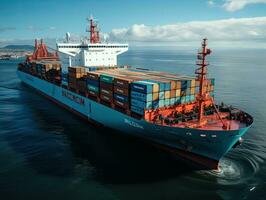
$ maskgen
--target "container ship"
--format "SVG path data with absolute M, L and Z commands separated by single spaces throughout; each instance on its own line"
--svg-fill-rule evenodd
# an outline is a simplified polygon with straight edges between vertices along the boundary
M 35 39 L 35 49 L 32 55 L 27 56 L 25 62 L 19 63 L 17 73 L 22 82 L 31 87 L 54 102 L 85 119 L 89 122 L 111 128 L 121 133 L 144 139 L 157 147 L 166 151 L 178 158 L 188 162 L 201 169 L 219 169 L 219 161 L 229 150 L 242 142 L 242 137 L 253 123 L 253 118 L 247 113 L 234 107 L 223 104 L 216 104 L 214 98 L 215 79 L 207 77 L 208 72 L 207 68 L 209 64 L 206 58 L 212 52 L 207 46 L 207 39 L 203 39 L 200 49 L 197 53 L 197 59 L 195 71 L 195 75 L 191 76 L 146 70 L 138 68 L 117 65 L 117 56 L 128 50 L 128 44 L 110 43 L 101 43 L 98 25 L 91 17 L 88 21 L 88 28 L 89 36 L 78 42 L 73 42 L 68 32 L 64 41 L 57 44 L 54 53 L 49 52 L 47 47 L 42 40 L 38 43 Z

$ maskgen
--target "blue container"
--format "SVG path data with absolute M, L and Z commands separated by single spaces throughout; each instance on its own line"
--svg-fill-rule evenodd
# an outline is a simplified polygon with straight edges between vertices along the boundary
M 170 99 L 165 99 L 164 101 L 164 105 L 167 106 L 171 105 L 170 104 Z
M 131 92 L 131 98 L 134 99 L 139 100 L 145 102 L 154 100 L 153 99 L 152 94 L 145 94 L 140 92 L 132 91 Z
M 165 100 L 163 99 L 158 101 L 159 108 L 166 106 L 165 105 Z
M 176 98 L 171 98 L 170 101 L 170 105 L 175 105 L 176 103 Z
M 157 101 L 153 101 L 152 104 L 152 108 L 154 109 L 159 108 L 159 100 L 155 100 Z
M 190 88 L 191 86 L 191 80 L 187 80 L 187 88 Z
M 195 101 L 195 95 L 191 95 L 190 97 L 190 101 L 193 102 Z
M 99 87 L 99 81 L 95 80 L 87 79 L 87 85 L 92 85 L 98 87 Z
M 131 87 L 132 91 L 135 91 L 140 92 L 145 94 L 152 93 L 153 93 L 153 87 L 155 83 L 144 81 L 138 81 L 131 83 Z
M 183 90 L 187 88 L 187 80 L 181 80 L 181 90 Z
M 165 83 L 165 91 L 167 91 L 171 90 L 171 83 L 169 82 L 170 83 Z
M 138 114 L 143 115 L 144 113 L 144 109 L 137 107 L 131 105 L 131 111 Z
M 186 90 L 186 95 L 190 95 L 191 94 L 191 90 L 192 89 L 188 88 Z
M 162 99 L 166 98 L 165 97 L 165 92 L 163 91 L 161 92 L 159 92 L 159 100 Z
M 153 80 L 147 80 L 148 82 L 155 83 L 159 85 L 159 92 L 165 91 L 165 83 L 159 81 Z
M 139 108 L 146 109 L 151 109 L 152 107 L 152 102 L 151 101 L 147 102 L 140 101 L 135 99 L 131 99 L 131 105 Z
M 128 102 L 128 97 L 125 96 L 120 94 L 114 94 L 114 97 L 115 99 L 124 103 L 124 102 Z
M 186 103 L 186 96 L 182 96 L 180 101 L 182 105 L 183 104 Z
M 181 97 L 176 97 L 175 102 L 175 104 L 180 104 L 181 102 Z
M 197 87 L 199 86 L 195 87 L 195 92 L 196 94 L 199 93 L 199 87 Z
M 188 103 L 190 102 L 190 95 L 187 95 L 185 98 L 185 102 Z

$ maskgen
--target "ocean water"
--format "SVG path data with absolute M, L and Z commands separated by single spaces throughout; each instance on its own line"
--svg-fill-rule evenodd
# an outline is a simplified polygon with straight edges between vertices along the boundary
M 177 162 L 153 147 L 134 138 L 124 136 L 108 129 L 93 126 L 84 122 L 70 113 L 55 105 L 21 83 L 15 74 L 18 60 L 10 61 L 0 61 L 0 195 L 1 200 L 24 199 L 66 199 L 92 200 L 123 199 L 137 200 L 146 199 L 211 199 L 266 199 L 266 82 L 266 50 L 234 50 L 215 50 L 210 59 L 209 76 L 216 78 L 215 95 L 217 101 L 234 105 L 250 113 L 254 118 L 255 122 L 253 126 L 244 137 L 244 143 L 239 147 L 230 151 L 221 161 L 221 171 L 197 171 L 189 168 L 181 162 Z M 195 69 L 195 51 L 135 49 L 127 52 L 119 57 L 119 63 L 155 70 L 159 70 L 191 75 Z

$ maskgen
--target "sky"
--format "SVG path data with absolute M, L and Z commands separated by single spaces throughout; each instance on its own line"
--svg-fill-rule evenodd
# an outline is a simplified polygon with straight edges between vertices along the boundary
M 155 0 L 66 0 L 1 0 L 0 25 L 0 46 L 17 43 L 21 44 L 31 43 L 34 38 L 43 38 L 51 42 L 58 38 L 63 38 L 66 32 L 70 32 L 73 38 L 88 34 L 85 32 L 87 23 L 86 18 L 92 15 L 99 21 L 101 31 L 105 36 L 105 40 L 112 41 L 126 42 L 133 45 L 190 45 L 204 37 L 214 41 L 217 46 L 257 47 L 262 48 L 266 48 L 266 0 Z

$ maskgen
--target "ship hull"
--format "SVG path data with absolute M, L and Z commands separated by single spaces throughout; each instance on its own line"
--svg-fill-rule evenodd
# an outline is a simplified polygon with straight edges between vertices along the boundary
M 182 128 L 167 126 L 162 126 L 150 123 L 142 119 L 139 120 L 85 97 L 77 94 L 61 87 L 26 73 L 19 71 L 17 71 L 18 76 L 22 82 L 37 90 L 39 92 L 54 102 L 92 123 L 99 124 L 116 130 L 124 134 L 127 134 L 138 137 L 150 142 L 158 147 L 175 155 L 184 160 L 191 162 L 200 168 L 211 169 L 217 169 L 220 158 L 226 154 L 239 140 L 246 132 L 250 127 L 246 127 L 238 130 L 221 131 L 207 130 L 209 131 L 187 128 Z

